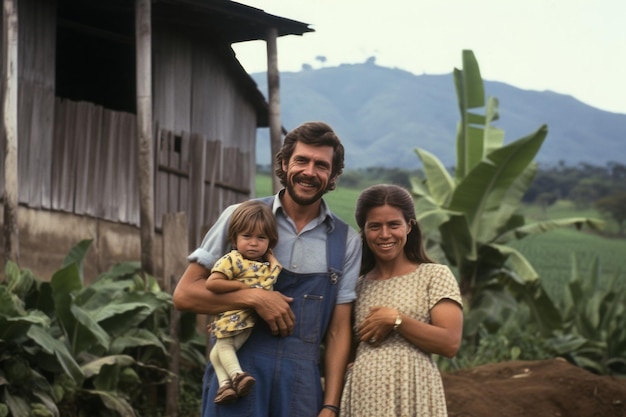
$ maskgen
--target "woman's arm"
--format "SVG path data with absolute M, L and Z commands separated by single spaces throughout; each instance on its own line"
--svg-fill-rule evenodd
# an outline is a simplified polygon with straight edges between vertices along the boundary
M 449 299 L 441 299 L 431 310 L 431 324 L 425 323 L 401 314 L 402 324 L 395 330 L 412 343 L 424 351 L 450 358 L 454 356 L 459 350 L 462 338 L 463 320 L 463 315 L 461 306 L 455 302 Z
M 405 315 L 400 314 L 401 323 L 395 330 L 413 344 L 423 351 L 447 357 L 453 357 L 459 350 L 462 338 L 463 320 L 462 307 L 457 303 L 449 299 L 441 299 L 431 310 L 431 323 L 426 323 Z M 377 345 L 393 331 L 396 320 L 399 314 L 397 310 L 387 307 L 373 307 L 371 311 L 359 329 L 359 336 L 361 341 L 368 342 L 373 338 L 377 340 L 373 345 Z

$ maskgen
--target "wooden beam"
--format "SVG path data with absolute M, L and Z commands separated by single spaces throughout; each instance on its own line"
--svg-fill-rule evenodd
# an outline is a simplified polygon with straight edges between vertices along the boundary
M 3 113 L 2 130 L 5 141 L 4 172 L 4 221 L 3 225 L 5 244 L 4 262 L 11 260 L 19 264 L 18 203 L 18 96 L 18 19 L 17 0 L 3 0 L 3 60 L 4 66 L 3 70 L 4 86 L 2 93 L 3 98 L 2 109 Z
M 171 295 L 178 282 L 178 278 L 182 276 L 187 266 L 188 245 L 187 216 L 185 212 L 167 213 L 163 216 L 163 262 L 164 290 Z M 172 377 L 171 381 L 166 385 L 166 417 L 177 417 L 179 407 L 180 357 L 180 343 L 179 339 L 180 325 L 180 312 L 173 307 L 170 311 L 170 335 L 172 342 L 168 348 L 170 356 L 169 367 Z
M 277 59 L 277 42 L 278 32 L 277 28 L 269 28 L 266 42 L 268 67 L 267 73 L 268 81 L 269 118 L 270 138 L 272 164 L 273 172 L 278 168 L 275 158 L 281 147 L 282 141 L 282 129 L 280 113 L 279 74 Z M 277 193 L 282 187 L 277 176 L 273 174 L 273 192 Z
M 151 0 L 136 0 L 135 5 L 136 59 L 137 128 L 138 164 L 137 162 L 140 198 L 140 230 L 142 270 L 146 273 L 154 275 L 154 246 L 155 232 L 154 209 L 154 169 L 152 103 L 151 34 Z

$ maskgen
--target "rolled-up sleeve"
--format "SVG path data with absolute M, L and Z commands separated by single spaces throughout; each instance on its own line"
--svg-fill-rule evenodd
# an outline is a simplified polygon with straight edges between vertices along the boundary
M 362 243 L 360 235 L 352 228 L 350 228 L 348 234 L 346 246 L 345 260 L 343 274 L 339 282 L 339 289 L 336 303 L 339 304 L 348 303 L 354 301 L 356 297 L 355 286 L 360 270 L 362 251 Z
M 232 213 L 239 204 L 235 204 L 228 207 L 223 211 L 217 220 L 204 237 L 200 247 L 193 251 L 187 258 L 189 262 L 196 262 L 201 265 L 210 270 L 216 261 L 231 250 L 231 244 L 228 240 L 227 234 L 228 224 Z

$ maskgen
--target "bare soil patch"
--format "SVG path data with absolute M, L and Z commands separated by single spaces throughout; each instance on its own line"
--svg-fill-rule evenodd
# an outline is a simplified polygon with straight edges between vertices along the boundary
M 542 361 L 515 361 L 491 364 L 452 373 L 442 373 L 450 417 L 520 417 L 524 416 L 539 417 L 626 417 L 626 380 L 609 376 L 600 376 L 573 365 L 560 358 Z

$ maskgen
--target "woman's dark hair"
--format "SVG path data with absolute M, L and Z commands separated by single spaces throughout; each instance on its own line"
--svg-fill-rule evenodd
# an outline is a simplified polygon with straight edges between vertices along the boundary
M 258 227 L 268 238 L 269 242 L 268 249 L 274 248 L 278 241 L 278 234 L 276 220 L 274 215 L 269 205 L 257 200 L 249 200 L 240 204 L 233 213 L 230 219 L 228 229 L 228 239 L 235 246 L 237 239 L 237 235 L 256 230 Z
M 399 209 L 402 213 L 405 220 L 411 227 L 411 230 L 407 236 L 407 240 L 404 251 L 408 259 L 414 262 L 423 263 L 432 263 L 434 262 L 427 254 L 424 247 L 421 229 L 417 223 L 415 209 L 413 199 L 409 192 L 400 186 L 385 184 L 378 184 L 370 187 L 362 191 L 357 200 L 355 215 L 356 222 L 360 230 L 363 250 L 362 255 L 361 274 L 364 274 L 372 270 L 375 264 L 375 259 L 373 254 L 366 242 L 363 233 L 368 213 L 374 208 L 386 205 Z
M 333 158 L 330 179 L 326 191 L 334 190 L 336 186 L 336 181 L 343 171 L 344 165 L 344 148 L 338 137 L 330 126 L 322 122 L 306 122 L 297 127 L 287 134 L 284 140 L 282 148 L 277 154 L 275 159 L 277 164 L 275 173 L 283 186 L 287 186 L 287 174 L 282 167 L 282 162 L 288 162 L 294 151 L 297 142 L 315 146 L 331 146 L 333 149 Z

